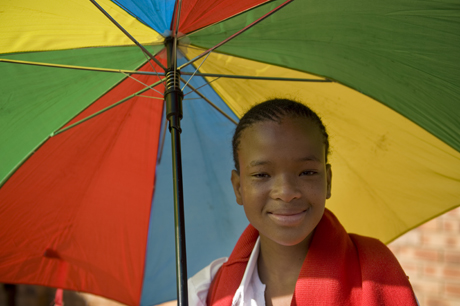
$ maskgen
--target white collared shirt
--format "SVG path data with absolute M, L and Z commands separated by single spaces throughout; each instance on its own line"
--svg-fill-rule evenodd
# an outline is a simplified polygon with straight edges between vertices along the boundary
M 265 305 L 265 285 L 260 280 L 257 268 L 257 262 L 260 249 L 260 236 L 256 242 L 252 251 L 245 271 L 241 282 L 233 298 L 232 306 L 241 306 L 245 305 L 256 306 L 260 306 Z M 188 280 L 188 290 L 189 306 L 205 306 L 208 292 L 212 280 L 221 266 L 229 259 L 225 257 L 213 261 L 212 263 L 200 271 Z

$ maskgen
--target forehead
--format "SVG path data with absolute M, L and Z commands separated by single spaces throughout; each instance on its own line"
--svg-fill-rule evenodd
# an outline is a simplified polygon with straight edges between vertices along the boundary
M 277 138 L 285 138 L 289 136 L 288 138 L 295 138 L 300 141 L 318 138 L 322 140 L 322 135 L 318 126 L 309 119 L 304 117 L 285 117 L 278 121 L 266 120 L 257 122 L 251 125 L 244 130 L 242 132 L 241 138 L 246 140 L 250 139 L 251 141 L 258 140 L 264 140 L 268 142 L 271 140 L 281 141 Z
M 269 121 L 258 122 L 252 125 L 243 131 L 241 137 L 238 151 L 239 159 L 247 165 L 255 161 L 296 159 L 297 160 L 309 158 L 324 160 L 325 155 L 324 144 L 320 130 L 316 125 L 307 118 L 296 117 L 294 118 L 283 118 L 281 122 Z

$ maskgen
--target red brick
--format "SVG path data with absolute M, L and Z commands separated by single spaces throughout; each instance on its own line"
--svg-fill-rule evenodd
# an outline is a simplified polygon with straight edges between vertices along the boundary
M 446 218 L 441 221 L 442 223 L 442 228 L 444 232 L 455 233 L 456 233 L 460 232 L 460 217 L 454 219 L 450 218 L 448 219 Z
M 419 270 L 420 272 L 421 265 L 418 264 L 413 262 L 405 261 L 400 261 L 401 266 L 408 276 L 413 277 L 413 278 L 419 275 Z
M 425 305 L 428 306 L 451 306 L 451 303 L 448 301 L 437 298 L 429 297 L 431 298 L 426 299 L 426 301 Z
M 421 239 L 423 247 L 436 248 L 441 248 L 439 249 L 448 248 L 454 248 L 458 246 L 460 246 L 460 238 L 458 235 L 454 235 L 441 232 L 432 233 L 427 231 L 425 231 L 422 235 Z
M 444 291 L 447 297 L 448 296 L 453 296 L 460 297 L 460 284 L 446 284 L 444 287 Z
M 428 249 L 417 249 L 415 250 L 414 251 L 414 258 L 417 259 L 428 261 L 436 262 L 437 261 L 442 261 L 442 257 L 440 256 L 440 252 L 436 250 Z
M 398 259 L 410 258 L 408 259 L 413 260 L 414 255 L 414 251 L 415 247 L 411 246 L 400 246 L 399 249 L 397 256 Z
M 459 242 L 459 237 L 451 236 L 447 236 L 445 240 L 447 248 L 448 247 L 450 247 L 455 248 L 458 244 L 459 246 L 460 240 Z
M 421 244 L 424 246 L 432 246 L 432 235 L 426 234 L 424 233 L 422 236 L 421 240 Z
M 453 266 L 448 266 L 443 269 L 443 275 L 447 278 L 455 279 L 460 280 L 460 268 L 452 267 Z
M 399 246 L 403 246 L 401 245 L 408 246 L 415 246 L 420 245 L 421 241 L 421 234 L 420 230 L 415 229 L 415 230 L 410 231 L 405 234 L 401 236 L 391 243 L 392 245 Z
M 450 299 L 446 299 L 434 297 L 431 297 L 427 298 L 425 303 L 423 305 L 419 299 L 419 301 L 420 305 L 433 306 L 459 306 L 458 301 Z
M 411 280 L 420 278 L 421 272 L 421 265 L 413 262 L 407 261 L 400 261 L 401 266 L 406 274 L 409 278 Z
M 417 297 L 438 296 L 443 290 L 442 284 L 438 281 L 434 280 L 424 280 L 418 279 L 420 280 L 410 280 L 412 286 Z
M 436 277 L 440 275 L 439 266 L 440 265 L 432 264 L 428 264 L 430 265 L 426 265 L 423 269 L 423 275 L 426 276 L 432 277 Z
M 421 238 L 422 246 L 426 247 L 435 248 L 441 248 L 445 247 L 445 236 L 442 232 L 438 232 L 424 231 Z
M 446 250 L 444 254 L 444 261 L 447 263 L 456 264 L 460 264 L 460 252 L 458 251 L 450 251 Z
M 454 217 L 460 217 L 460 208 L 456 208 L 452 210 L 447 212 L 445 215 L 445 216 Z
M 439 217 L 434 219 L 433 219 L 423 224 L 418 227 L 421 231 L 437 231 L 441 229 Z

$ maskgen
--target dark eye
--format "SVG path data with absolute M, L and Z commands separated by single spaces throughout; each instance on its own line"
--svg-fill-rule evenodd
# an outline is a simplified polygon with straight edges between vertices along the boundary
M 300 176 L 301 175 L 304 175 L 309 176 L 314 175 L 318 172 L 311 170 L 307 170 L 309 171 L 305 171 L 301 172 Z
M 258 178 L 267 178 L 270 176 L 266 173 L 256 173 L 252 175 L 253 177 Z

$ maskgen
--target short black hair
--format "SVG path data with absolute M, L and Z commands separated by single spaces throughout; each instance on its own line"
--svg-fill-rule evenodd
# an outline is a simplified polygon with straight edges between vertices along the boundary
M 317 125 L 321 133 L 322 133 L 325 146 L 326 163 L 329 152 L 329 138 L 326 129 L 319 116 L 312 110 L 304 104 L 288 99 L 284 99 L 274 98 L 253 106 L 249 111 L 248 110 L 240 120 L 235 130 L 232 141 L 233 159 L 234 159 L 235 169 L 239 172 L 238 151 L 241 135 L 244 130 L 258 122 L 269 121 L 273 121 L 281 124 L 282 119 L 286 117 L 294 118 L 299 117 L 307 118 Z

